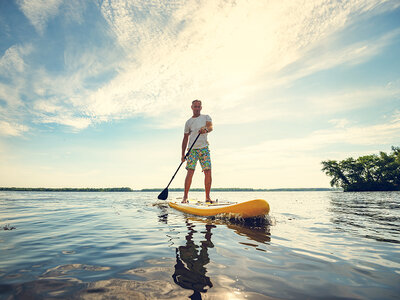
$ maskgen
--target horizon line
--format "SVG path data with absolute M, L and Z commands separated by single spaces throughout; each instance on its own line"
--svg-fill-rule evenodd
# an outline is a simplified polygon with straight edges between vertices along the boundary
M 139 192 L 143 191 L 150 192 L 162 191 L 165 188 L 151 188 L 133 189 L 129 187 L 74 187 L 14 187 L 0 187 L 0 191 L 13 191 L 46 190 L 113 190 L 117 191 L 117 190 L 133 192 Z M 210 189 L 213 191 L 231 190 L 253 191 L 263 191 L 286 190 L 330 190 L 341 189 L 334 187 L 292 187 L 270 188 L 261 188 L 239 187 L 218 187 Z M 204 187 L 202 188 L 193 187 L 189 190 L 194 191 L 205 191 Z M 169 188 L 169 191 L 183 191 L 185 188 Z

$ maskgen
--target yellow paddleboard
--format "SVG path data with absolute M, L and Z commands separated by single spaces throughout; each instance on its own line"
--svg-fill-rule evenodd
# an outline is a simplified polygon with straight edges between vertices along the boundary
M 222 203 L 206 204 L 205 202 L 201 202 L 189 201 L 189 203 L 182 203 L 178 200 L 174 201 L 175 200 L 168 201 L 169 206 L 180 211 L 191 214 L 199 216 L 207 216 L 226 215 L 230 217 L 252 218 L 253 217 L 262 216 L 268 214 L 270 209 L 268 202 L 262 199 L 256 199 L 238 203 Z

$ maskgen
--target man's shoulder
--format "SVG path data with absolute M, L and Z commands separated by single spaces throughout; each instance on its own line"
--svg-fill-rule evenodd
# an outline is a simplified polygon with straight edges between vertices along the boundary
M 210 116 L 211 115 L 206 114 L 202 116 L 204 116 L 204 117 L 207 121 L 211 121 L 212 120 Z
M 210 115 L 206 114 L 201 114 L 200 116 L 204 118 L 210 118 Z
M 205 120 L 207 121 L 211 121 L 211 117 L 209 115 L 205 114 L 200 114 L 200 116 L 195 118 L 191 117 L 185 122 L 185 125 L 190 125 L 197 120 L 201 121 Z

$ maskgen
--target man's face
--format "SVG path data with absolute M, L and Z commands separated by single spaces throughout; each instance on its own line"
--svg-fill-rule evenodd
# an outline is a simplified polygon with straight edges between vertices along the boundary
M 194 115 L 196 115 L 200 114 L 200 112 L 202 108 L 201 103 L 197 101 L 193 103 L 191 107 L 193 111 Z

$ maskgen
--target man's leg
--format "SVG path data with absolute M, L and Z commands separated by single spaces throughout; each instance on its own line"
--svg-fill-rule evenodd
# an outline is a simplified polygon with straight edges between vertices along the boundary
M 205 176 L 205 182 L 204 180 L 206 197 L 206 202 L 214 202 L 211 200 L 210 193 L 212 181 L 211 170 L 211 165 L 210 152 L 208 148 L 209 147 L 207 147 L 200 150 L 199 157 L 200 163 Z
M 203 171 L 205 176 L 205 182 L 204 180 L 205 185 L 206 201 L 210 201 L 211 202 L 210 194 L 211 186 L 212 182 L 211 169 L 208 169 Z
M 188 169 L 187 172 L 186 178 L 185 178 L 184 195 L 182 202 L 183 203 L 187 202 L 188 197 L 188 193 L 191 185 L 193 175 L 195 170 L 193 169 Z
M 187 174 L 185 180 L 184 192 L 184 196 L 182 202 L 182 203 L 186 203 L 188 198 L 188 193 L 191 185 L 192 179 L 196 166 L 198 158 L 198 153 L 196 149 L 192 149 L 189 154 L 187 158 L 187 166 L 186 164 Z

